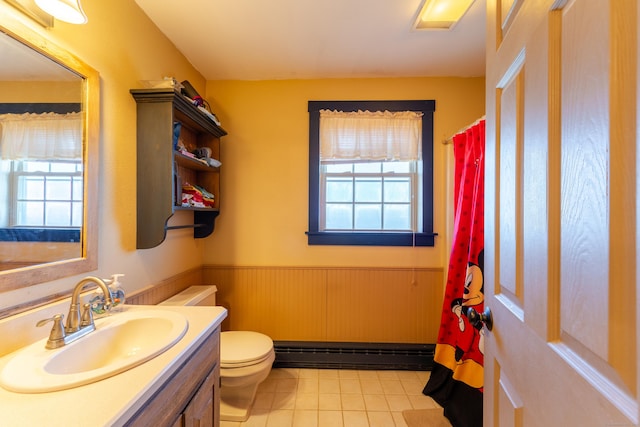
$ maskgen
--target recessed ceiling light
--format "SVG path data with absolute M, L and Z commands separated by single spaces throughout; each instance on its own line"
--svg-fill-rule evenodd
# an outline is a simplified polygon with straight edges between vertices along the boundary
M 428 29 L 451 29 L 458 22 L 471 6 L 475 0 L 424 0 L 414 26 L 417 30 Z

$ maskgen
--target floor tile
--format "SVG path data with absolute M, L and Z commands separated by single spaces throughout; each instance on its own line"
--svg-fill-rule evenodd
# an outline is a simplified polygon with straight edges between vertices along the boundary
M 319 378 L 318 383 L 319 393 L 340 393 L 340 382 L 338 378 Z
M 261 383 L 258 388 L 259 391 L 271 392 L 275 392 L 277 383 L 277 379 L 273 376 L 270 376 Z
M 402 412 L 391 412 L 393 419 L 395 423 L 395 427 L 408 427 L 402 415 Z
M 239 427 L 266 427 L 269 414 L 269 412 L 258 414 L 254 414 L 252 411 L 251 415 L 247 421 L 241 423 Z
M 295 409 L 295 397 L 296 397 L 295 393 L 275 393 L 272 405 L 272 409 L 276 410 L 281 409 Z
M 275 410 L 268 415 L 266 427 L 292 427 L 293 423 L 293 418 L 294 410 Z
M 406 395 L 386 395 L 387 402 L 391 411 L 401 411 L 413 408 L 410 401 Z
M 390 412 L 367 412 L 368 419 L 369 423 L 369 427 L 387 427 L 396 425 Z
M 295 401 L 295 410 L 318 410 L 319 398 L 318 393 L 297 393 Z
M 278 369 L 274 369 L 271 371 L 269 376 L 273 378 L 297 378 L 299 373 L 299 369 L 293 368 L 280 368 Z
M 302 377 L 298 379 L 297 390 L 298 393 L 312 393 L 319 394 L 319 378 L 304 378 Z
M 341 394 L 341 399 L 342 407 L 343 411 L 365 411 L 365 406 L 363 396 L 359 394 Z
M 342 379 L 359 379 L 359 375 L 357 370 L 349 370 L 346 369 L 342 370 L 338 370 L 338 377 Z
M 400 381 L 396 379 L 395 380 L 387 379 L 381 379 L 382 388 L 385 394 L 401 395 L 405 395 L 406 392 Z
M 381 382 L 378 378 L 373 379 L 361 379 L 360 381 L 361 387 L 363 394 L 384 394 Z
M 399 380 L 398 374 L 394 371 L 378 371 L 378 377 L 382 380 Z
M 256 395 L 253 406 L 253 408 L 260 409 L 269 409 L 272 407 L 275 393 L 259 391 Z
M 357 370 L 358 376 L 361 380 L 366 379 L 378 379 L 378 372 L 374 370 L 359 370 L 358 372 Z
M 322 410 L 333 411 L 338 411 L 342 410 L 341 397 L 339 393 L 333 394 L 320 394 L 319 396 L 318 409 L 322 411 Z
M 423 395 L 409 395 L 407 396 L 410 401 L 412 405 L 413 409 L 426 409 L 437 408 L 439 405 L 431 398 L 427 396 Z
M 340 378 L 340 389 L 341 393 L 346 394 L 362 394 L 362 390 L 359 378 L 351 379 L 344 379 Z
M 417 373 L 416 375 L 416 371 L 395 371 L 396 375 L 401 381 L 404 380 L 417 380 L 419 379 Z
M 342 411 L 329 411 L 319 410 L 318 421 L 319 427 L 342 427 L 344 426 L 342 414 Z
M 295 392 L 297 387 L 297 382 L 298 382 L 297 378 L 279 378 L 276 383 L 276 387 L 275 391 L 278 392 Z
M 319 370 L 315 369 L 300 369 L 298 372 L 299 378 L 315 378 L 315 379 L 319 378 Z
M 244 422 L 220 422 L 222 427 L 407 427 L 401 412 L 406 409 L 425 409 L 439 407 L 431 398 L 421 393 L 430 375 L 429 371 L 360 370 L 279 368 L 272 370 L 269 376 L 259 387 L 249 419 Z
M 365 407 L 367 411 L 389 411 L 390 409 L 387 402 L 385 395 L 374 395 L 364 394 L 363 397 L 365 403 Z
M 318 410 L 299 410 L 295 409 L 293 416 L 293 427 L 323 427 L 318 425 Z
M 343 414 L 344 427 L 369 427 L 369 424 L 366 412 L 362 411 L 344 411 Z
M 318 374 L 319 378 L 327 378 L 338 379 L 339 377 L 338 370 L 336 369 L 322 369 L 318 371 Z
M 406 395 L 421 395 L 425 384 L 421 382 L 416 378 L 412 379 L 401 379 L 401 384 L 405 391 Z
M 430 377 L 431 371 L 415 371 L 416 376 L 418 376 L 418 379 L 425 384 L 426 384 Z

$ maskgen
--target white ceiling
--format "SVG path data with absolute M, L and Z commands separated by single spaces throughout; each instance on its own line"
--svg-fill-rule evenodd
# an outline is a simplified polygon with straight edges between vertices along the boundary
M 485 16 L 486 0 L 476 0 L 462 20 L 450 31 L 436 31 L 414 30 L 413 25 L 423 0 L 183 0 L 179 2 L 150 0 L 134 0 L 207 80 L 229 79 L 246 80 L 375 77 L 454 76 L 464 77 L 485 76 Z

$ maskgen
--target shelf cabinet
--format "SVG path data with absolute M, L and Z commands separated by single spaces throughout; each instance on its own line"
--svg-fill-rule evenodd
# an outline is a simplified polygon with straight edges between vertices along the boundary
M 194 238 L 205 238 L 213 232 L 216 219 L 220 211 L 220 168 L 210 166 L 177 150 L 173 135 L 177 135 L 181 145 L 191 152 L 198 148 L 210 148 L 212 158 L 220 160 L 220 138 L 228 133 L 216 124 L 214 120 L 196 106 L 187 98 L 172 89 L 134 89 L 130 91 L 137 104 L 137 249 L 153 248 L 164 241 L 167 230 L 188 227 L 194 229 Z M 182 185 L 186 182 L 201 187 L 214 195 L 213 207 L 182 207 Z M 175 212 L 184 210 L 193 211 L 193 224 L 168 227 L 166 223 Z M 178 123 L 179 132 L 175 130 Z

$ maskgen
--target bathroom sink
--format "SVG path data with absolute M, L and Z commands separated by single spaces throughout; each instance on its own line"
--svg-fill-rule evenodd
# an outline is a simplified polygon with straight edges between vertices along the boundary
M 88 384 L 117 374 L 139 365 L 157 356 L 170 348 L 184 336 L 188 327 L 188 322 L 184 316 L 178 313 L 166 310 L 151 309 L 147 310 L 125 311 L 95 321 L 97 330 L 63 347 L 52 350 L 45 349 L 46 339 L 39 341 L 8 355 L 0 373 L 0 385 L 10 391 L 25 393 L 40 393 L 68 389 Z

